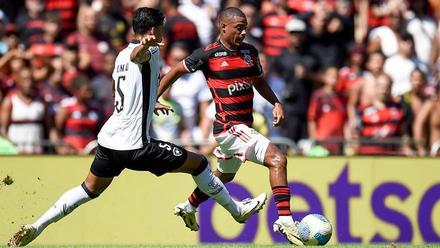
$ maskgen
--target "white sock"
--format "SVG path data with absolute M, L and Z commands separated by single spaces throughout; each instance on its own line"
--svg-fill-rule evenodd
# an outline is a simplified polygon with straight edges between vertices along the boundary
M 198 175 L 193 177 L 194 180 L 199 188 L 206 194 L 217 201 L 221 205 L 230 212 L 233 216 L 237 216 L 241 214 L 241 208 L 238 204 L 238 202 L 232 199 L 228 191 L 224 185 L 218 177 L 214 176 L 210 168 L 206 166 L 205 170 Z
M 294 222 L 292 216 L 279 216 L 280 217 L 278 219 L 284 224 L 290 225 L 289 226 L 294 224 Z
M 188 199 L 184 202 L 185 206 L 185 211 L 189 213 L 193 213 L 197 212 L 197 208 L 192 205 L 189 201 Z
M 37 229 L 37 232 L 41 232 L 50 224 L 56 222 L 64 217 L 70 213 L 76 208 L 82 204 L 87 202 L 92 199 L 89 196 L 82 186 L 77 187 L 73 188 L 63 194 L 54 205 L 45 212 L 37 221 L 32 224 L 33 227 Z

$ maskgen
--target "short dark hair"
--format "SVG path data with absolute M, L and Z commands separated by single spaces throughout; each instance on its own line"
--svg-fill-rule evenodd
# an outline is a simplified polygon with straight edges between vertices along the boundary
M 224 21 L 225 19 L 229 19 L 235 17 L 239 17 L 246 18 L 245 14 L 238 8 L 234 7 L 229 7 L 221 11 L 221 12 L 219 16 L 219 21 Z
M 155 9 L 153 8 L 143 7 L 137 9 L 134 14 L 132 23 L 133 29 L 136 34 L 144 34 L 152 27 L 156 27 L 164 24 L 165 17 L 164 16 L 161 10 Z

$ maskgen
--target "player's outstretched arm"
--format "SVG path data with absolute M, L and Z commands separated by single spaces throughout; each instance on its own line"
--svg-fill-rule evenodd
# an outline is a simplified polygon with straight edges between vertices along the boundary
M 176 65 L 167 73 L 164 76 L 160 81 L 160 85 L 159 86 L 157 96 L 157 100 L 174 82 L 184 74 L 188 73 L 188 72 L 183 63 L 185 63 L 182 61 Z
M 150 47 L 155 46 L 162 46 L 165 44 L 163 43 L 158 41 L 155 35 L 147 34 L 141 40 L 141 45 L 134 48 L 130 56 L 130 58 L 132 62 L 140 64 L 149 61 L 151 54 L 149 50 Z
M 273 126 L 279 126 L 282 122 L 284 119 L 284 113 L 283 108 L 280 102 L 275 94 L 272 90 L 268 85 L 266 81 L 263 77 L 260 77 L 254 81 L 254 86 L 255 88 L 260 94 L 262 96 L 269 102 L 274 106 L 273 113 Z

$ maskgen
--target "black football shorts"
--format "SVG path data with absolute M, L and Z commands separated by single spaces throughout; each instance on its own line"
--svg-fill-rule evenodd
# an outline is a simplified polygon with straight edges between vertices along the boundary
M 120 151 L 111 149 L 98 145 L 96 154 L 90 170 L 95 176 L 102 177 L 111 177 L 118 176 L 126 168 L 138 171 L 148 171 L 158 176 L 159 176 L 172 171 L 182 166 L 186 160 L 188 155 L 186 149 L 168 142 L 152 139 L 151 138 L 150 143 L 146 144 L 141 148 L 133 150 Z

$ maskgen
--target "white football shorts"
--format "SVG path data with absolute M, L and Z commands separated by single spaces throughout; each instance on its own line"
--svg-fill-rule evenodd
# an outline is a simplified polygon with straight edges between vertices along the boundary
M 265 154 L 270 142 L 271 141 L 255 130 L 243 124 L 239 124 L 232 127 L 227 131 L 215 137 L 218 145 L 214 151 L 214 155 L 218 158 L 218 170 L 224 173 L 236 173 L 240 167 L 242 163 L 248 160 L 263 165 Z

